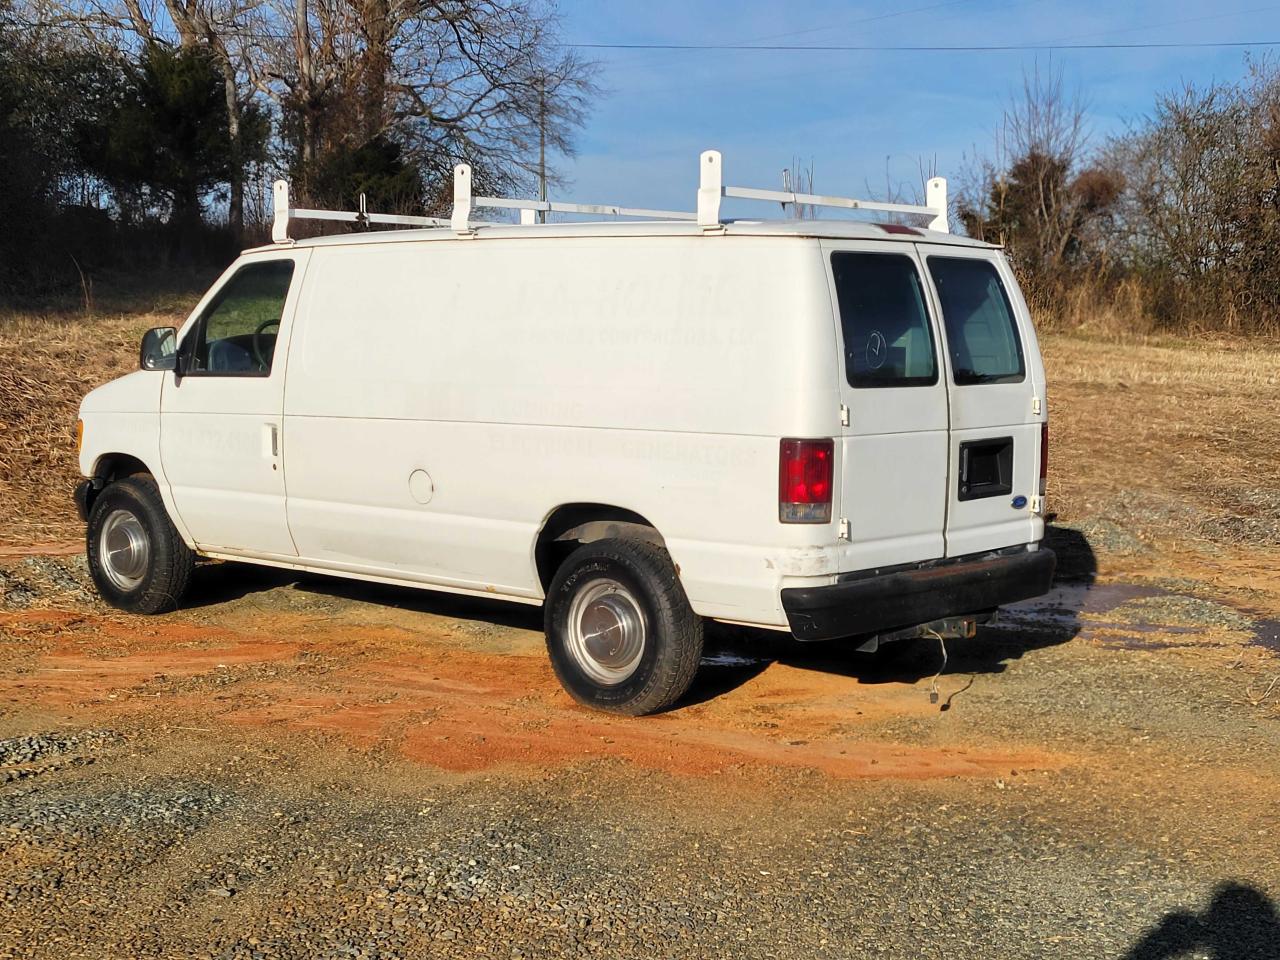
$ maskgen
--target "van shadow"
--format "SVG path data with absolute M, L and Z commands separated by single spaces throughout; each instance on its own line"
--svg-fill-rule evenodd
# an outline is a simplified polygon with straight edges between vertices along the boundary
M 702 661 L 694 684 L 673 710 L 711 701 L 744 686 L 774 664 L 846 677 L 867 684 L 911 684 L 935 676 L 996 674 L 1025 655 L 1070 641 L 1080 630 L 1079 617 L 1097 573 L 1096 557 L 1086 537 L 1074 528 L 1048 526 L 1045 544 L 1058 555 L 1054 591 L 1027 610 L 1023 604 L 1006 614 L 998 625 L 980 627 L 974 639 L 948 641 L 946 663 L 936 640 L 904 640 L 886 644 L 874 653 L 858 653 L 858 639 L 802 643 L 783 633 L 708 623 Z M 250 599 L 287 586 L 323 603 L 324 598 L 365 603 L 531 631 L 542 631 L 542 609 L 535 606 L 229 562 L 199 564 L 183 608 L 192 609 Z M 940 706 L 945 711 L 963 688 Z
M 843 676 L 865 684 L 912 684 L 924 679 L 960 675 L 976 676 L 1003 672 L 1009 663 L 1033 652 L 1071 641 L 1081 630 L 1079 615 L 1090 601 L 1088 594 L 1097 577 L 1097 559 L 1086 537 L 1078 529 L 1048 526 L 1045 543 L 1059 557 L 1053 590 L 1048 596 L 1002 613 L 1001 623 L 980 627 L 975 639 L 946 641 L 945 663 L 941 644 L 932 639 L 899 640 L 884 645 L 871 654 L 856 651 L 861 639 L 800 642 L 783 633 L 710 624 L 701 668 L 692 688 L 674 709 L 700 704 L 724 695 L 753 680 L 773 664 Z M 968 688 L 964 686 L 939 706 L 944 711 Z
M 1170 911 L 1124 954 L 1124 960 L 1168 960 L 1188 956 L 1206 957 L 1210 960 L 1263 960 L 1280 956 L 1280 914 L 1275 903 L 1257 887 L 1235 882 L 1223 882 L 1216 887 L 1207 908 L 1200 913 L 1184 910 Z
M 500 600 L 405 587 L 234 562 L 219 562 L 198 565 L 182 608 L 188 610 L 262 597 L 277 589 L 290 587 L 309 600 L 323 603 L 326 599 L 374 605 L 443 617 L 481 622 L 499 626 L 538 631 L 542 630 L 542 612 L 540 607 Z

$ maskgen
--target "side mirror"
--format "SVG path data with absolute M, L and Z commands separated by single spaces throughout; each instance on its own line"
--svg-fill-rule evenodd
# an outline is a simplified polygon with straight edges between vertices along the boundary
M 143 370 L 155 371 L 176 370 L 178 365 L 177 332 L 174 327 L 159 327 L 148 330 L 143 336 L 139 353 L 139 367 Z

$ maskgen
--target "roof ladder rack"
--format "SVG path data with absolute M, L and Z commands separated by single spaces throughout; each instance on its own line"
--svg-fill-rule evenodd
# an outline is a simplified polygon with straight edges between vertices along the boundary
M 286 180 L 276 180 L 273 187 L 273 213 L 272 240 L 276 243 L 290 243 L 289 228 L 291 220 L 307 219 L 346 222 L 369 225 L 376 224 L 423 227 L 446 227 L 450 225 L 450 220 L 432 217 L 371 213 L 366 210 L 365 194 L 361 194 L 359 200 L 359 210 L 354 212 L 291 207 L 289 186 Z
M 700 183 L 698 193 L 698 223 L 705 229 L 718 229 L 721 225 L 720 206 L 723 197 L 770 201 L 780 203 L 931 216 L 929 229 L 949 233 L 946 179 L 939 177 L 930 178 L 926 186 L 926 205 L 922 206 L 855 199 L 851 198 L 759 189 L 746 187 L 723 185 L 722 158 L 719 151 L 707 150 L 700 155 Z
M 947 181 L 939 176 L 927 181 L 925 206 L 724 185 L 721 152 L 709 149 L 701 154 L 696 212 L 624 207 L 611 204 L 587 204 L 556 201 L 472 195 L 472 168 L 463 162 L 454 166 L 453 207 L 450 218 L 367 213 L 364 194 L 360 196 L 359 211 L 353 212 L 290 207 L 289 185 L 283 180 L 275 181 L 273 195 L 274 219 L 271 238 L 277 243 L 290 243 L 289 224 L 293 219 L 313 219 L 354 223 L 364 225 L 382 224 L 395 226 L 448 227 L 461 237 L 473 236 L 475 227 L 495 225 L 471 219 L 475 207 L 519 210 L 521 224 L 534 224 L 538 213 L 558 212 L 609 217 L 635 217 L 653 220 L 697 222 L 705 231 L 722 230 L 721 205 L 723 198 L 759 200 L 786 204 L 915 215 L 930 217 L 929 229 L 949 233 Z
M 471 166 L 460 163 L 455 166 L 454 201 L 452 228 L 459 233 L 468 233 L 471 225 L 469 218 L 473 207 L 520 210 L 520 223 L 533 225 L 537 212 L 558 212 L 598 216 L 633 217 L 658 220 L 696 221 L 698 216 L 695 212 L 626 207 L 610 204 L 589 204 L 550 200 L 541 200 L 471 195 Z

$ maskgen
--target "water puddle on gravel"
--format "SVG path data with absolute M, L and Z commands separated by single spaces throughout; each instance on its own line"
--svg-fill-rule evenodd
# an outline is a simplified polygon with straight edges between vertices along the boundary
M 1280 653 L 1280 621 L 1251 623 L 1248 617 L 1231 608 L 1212 602 L 1181 595 L 1153 586 L 1125 583 L 1064 583 L 1055 587 L 1048 595 L 1004 608 L 995 627 L 1011 630 L 1058 630 L 1086 636 L 1108 646 L 1138 650 L 1156 650 L 1192 646 L 1213 627 L 1256 630 L 1257 642 Z M 1168 638 L 1172 636 L 1186 637 L 1185 643 Z
M 1061 628 L 1075 630 L 1085 625 L 1080 616 L 1104 614 L 1133 600 L 1163 595 L 1165 591 L 1141 585 L 1120 583 L 1084 583 L 1069 582 L 1056 585 L 1048 594 L 1003 608 L 1000 612 L 1000 621 L 994 626 L 1035 627 Z
M 1261 646 L 1275 653 L 1280 654 L 1280 620 L 1257 620 L 1255 626 L 1253 643 Z

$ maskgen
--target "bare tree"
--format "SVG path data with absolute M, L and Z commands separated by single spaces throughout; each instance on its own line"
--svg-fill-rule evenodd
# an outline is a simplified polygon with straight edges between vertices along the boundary
M 958 215 L 970 235 L 1004 245 L 1028 277 L 1043 282 L 1057 282 L 1083 259 L 1098 252 L 1085 239 L 1092 225 L 1109 210 L 1120 192 L 1121 182 L 1112 170 L 1087 162 L 1088 137 L 1084 107 L 1079 97 L 1065 92 L 1061 70 L 1044 73 L 1037 67 L 1023 77 L 1022 88 L 1005 109 L 992 156 L 977 161 L 961 191 Z
M 247 112 L 265 102 L 277 118 L 281 164 L 299 177 L 304 194 L 318 162 L 335 153 L 355 153 L 371 144 L 390 144 L 398 158 L 428 186 L 426 202 L 444 202 L 452 164 L 465 159 L 477 169 L 477 186 L 495 188 L 530 182 L 549 154 L 569 155 L 594 87 L 595 67 L 558 42 L 555 7 L 540 0 L 22 0 L 44 20 L 58 23 L 84 43 L 127 52 L 151 43 L 207 49 L 224 79 L 232 162 L 228 185 L 230 226 L 238 230 L 243 222 L 245 175 L 241 146 Z
M 292 120 L 291 136 L 302 171 L 328 149 L 359 146 L 386 137 L 393 138 L 428 178 L 443 182 L 456 161 L 472 161 L 482 182 L 496 184 L 531 180 L 541 152 L 572 153 L 572 132 L 581 124 L 588 100 L 594 93 L 594 66 L 558 44 L 552 9 L 522 0 L 272 0 L 253 9 L 241 48 L 254 86 Z
M 1158 98 L 1154 112 L 1108 146 L 1114 164 L 1123 168 L 1128 185 L 1119 208 L 1116 228 L 1127 268 L 1142 274 L 1158 292 L 1162 314 L 1183 324 L 1223 324 L 1234 329 L 1274 329 L 1280 325 L 1280 163 L 1280 71 L 1273 60 L 1253 61 L 1248 79 L 1240 84 L 1217 83 L 1201 89 L 1190 85 Z

